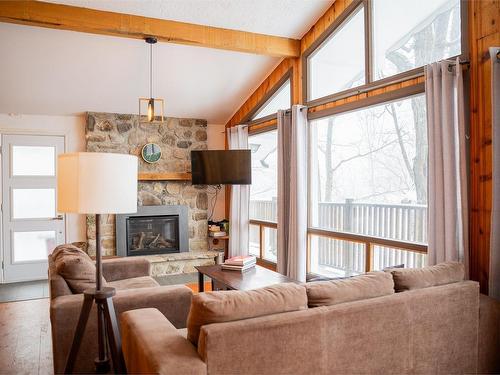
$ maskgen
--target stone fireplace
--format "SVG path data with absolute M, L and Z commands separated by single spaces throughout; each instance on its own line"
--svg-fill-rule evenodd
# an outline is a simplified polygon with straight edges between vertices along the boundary
M 188 181 L 166 181 L 138 181 L 138 212 L 143 213 L 158 209 L 165 213 L 173 207 L 184 206 L 186 211 L 185 217 L 179 217 L 178 223 L 166 217 L 154 224 L 141 216 L 129 216 L 129 231 L 133 230 L 139 232 L 129 238 L 126 233 L 127 228 L 117 231 L 123 220 L 120 215 L 102 215 L 100 228 L 102 252 L 104 256 L 127 255 L 127 241 L 131 242 L 131 254 L 145 256 L 151 261 L 153 275 L 163 275 L 175 273 L 195 272 L 194 265 L 213 264 L 214 252 L 208 251 L 207 224 L 208 194 L 206 186 L 194 186 Z M 86 150 L 90 152 L 108 152 L 133 154 L 139 156 L 139 172 L 144 173 L 190 172 L 190 151 L 207 149 L 207 121 L 198 119 L 165 118 L 163 122 L 156 121 L 152 122 L 140 121 L 138 115 L 88 112 L 86 124 Z M 144 161 L 139 154 L 146 143 L 154 143 L 160 146 L 162 153 L 161 159 L 156 163 L 151 164 Z M 87 216 L 87 233 L 88 251 L 90 255 L 95 255 L 95 216 Z M 174 229 L 176 224 L 180 228 L 178 238 L 171 238 L 169 232 Z M 162 234 L 158 236 L 161 226 L 166 226 Z M 171 216 L 167 213 L 157 216 Z
M 137 213 L 131 214 L 121 214 L 116 216 L 116 247 L 118 256 L 132 256 L 147 255 L 168 254 L 185 252 L 189 252 L 188 233 L 188 207 L 181 205 L 169 205 L 167 206 L 144 206 L 138 207 Z

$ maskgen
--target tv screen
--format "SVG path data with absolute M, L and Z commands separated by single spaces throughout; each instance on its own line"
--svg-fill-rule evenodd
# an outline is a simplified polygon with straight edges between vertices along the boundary
M 197 185 L 240 185 L 251 184 L 251 150 L 206 150 L 204 151 L 191 151 L 192 184 Z

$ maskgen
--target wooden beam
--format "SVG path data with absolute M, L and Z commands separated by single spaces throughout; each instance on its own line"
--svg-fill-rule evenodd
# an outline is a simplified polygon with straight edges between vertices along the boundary
M 138 39 L 143 39 L 148 36 L 153 36 L 162 42 L 181 44 L 280 57 L 297 57 L 300 53 L 300 40 L 207 26 L 119 13 L 96 10 L 86 8 L 28 0 L 22 1 L 12 1 L 0 1 L 0 21 L 9 23 L 22 24 L 50 28 Z

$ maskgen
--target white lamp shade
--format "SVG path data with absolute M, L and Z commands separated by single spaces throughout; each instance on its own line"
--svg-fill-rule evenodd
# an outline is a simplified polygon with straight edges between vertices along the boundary
M 135 213 L 137 209 L 138 157 L 132 155 L 105 153 L 78 152 L 58 155 L 57 178 L 57 185 L 58 191 L 57 208 L 58 212 L 88 214 L 108 214 Z

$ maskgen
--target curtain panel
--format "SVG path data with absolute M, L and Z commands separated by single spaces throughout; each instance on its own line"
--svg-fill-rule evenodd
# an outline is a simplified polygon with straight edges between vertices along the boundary
M 429 190 L 428 229 L 429 233 L 427 263 L 431 265 L 446 261 L 458 261 L 463 263 L 468 274 L 468 242 L 467 171 L 463 80 L 462 70 L 458 59 L 454 62 L 444 61 L 431 64 L 425 67 L 425 87 L 426 95 L 429 153 L 429 173 L 428 178 Z
M 307 112 L 304 106 L 294 105 L 290 111 L 279 110 L 277 116 L 278 138 L 278 238 L 277 271 L 291 278 L 304 282 L 306 281 L 307 215 L 307 152 L 308 148 L 307 137 Z
M 492 218 L 491 227 L 490 250 L 489 281 L 488 289 L 489 295 L 500 300 L 500 59 L 499 55 L 500 51 L 500 47 L 490 47 L 491 71 L 492 103 L 492 150 L 493 155 L 492 178 Z
M 231 185 L 230 214 L 229 220 L 230 224 L 230 234 L 228 254 L 230 257 L 249 254 L 249 209 L 250 185 Z M 248 127 L 245 125 L 238 125 L 227 129 L 228 144 L 230 150 L 244 149 L 248 149 Z

